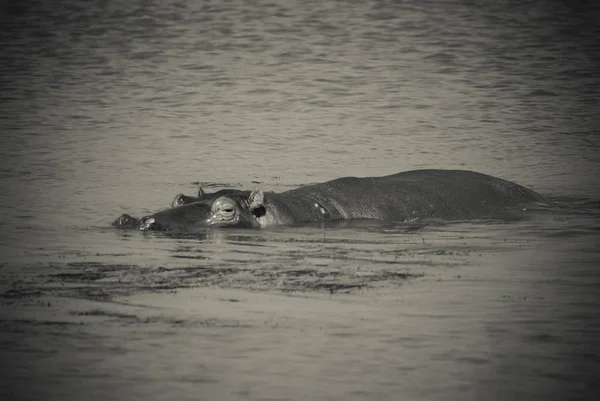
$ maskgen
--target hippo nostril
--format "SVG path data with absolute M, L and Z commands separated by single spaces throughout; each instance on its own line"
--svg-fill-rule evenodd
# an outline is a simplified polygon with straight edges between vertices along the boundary
M 145 217 L 141 220 L 139 228 L 142 231 L 146 231 L 151 229 L 153 224 L 155 223 L 155 219 L 151 217 Z
M 127 214 L 123 214 L 113 222 L 112 225 L 118 228 L 132 228 L 136 226 L 139 222 L 138 220 L 131 216 Z

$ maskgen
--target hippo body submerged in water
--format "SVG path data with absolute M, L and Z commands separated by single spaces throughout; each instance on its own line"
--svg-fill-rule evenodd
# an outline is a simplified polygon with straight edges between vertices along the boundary
M 172 208 L 164 210 L 138 220 L 123 214 L 113 225 L 120 227 L 132 227 L 142 230 L 188 232 L 198 232 L 209 227 L 237 227 L 260 228 L 278 225 L 293 225 L 341 220 L 368 219 L 409 222 L 421 219 L 477 219 L 498 217 L 510 210 L 530 204 L 547 204 L 545 199 L 533 191 L 515 183 L 476 172 L 457 170 L 415 170 L 382 177 L 345 177 L 322 183 L 301 187 L 280 193 L 256 191 L 224 190 L 211 194 L 201 194 L 197 197 L 185 197 Z M 133 219 L 126 225 L 120 224 L 119 220 L 127 220 L 124 216 Z

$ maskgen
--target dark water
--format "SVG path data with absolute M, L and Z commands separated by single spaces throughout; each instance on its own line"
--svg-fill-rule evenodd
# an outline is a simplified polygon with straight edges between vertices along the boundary
M 326 2 L 27 1 L 1 5 L 0 68 L 0 288 L 2 299 L 0 344 L 5 371 L 0 382 L 1 399 L 346 399 L 594 399 L 600 366 L 599 265 L 600 78 L 599 11 L 593 2 L 525 1 Z M 177 192 L 194 193 L 199 181 L 209 188 L 225 186 L 282 190 L 344 176 L 376 176 L 419 168 L 461 168 L 495 175 L 531 187 L 554 201 L 552 210 L 530 210 L 523 220 L 420 225 L 385 224 L 219 231 L 186 238 L 113 230 L 108 224 L 123 211 L 139 216 L 167 206 Z

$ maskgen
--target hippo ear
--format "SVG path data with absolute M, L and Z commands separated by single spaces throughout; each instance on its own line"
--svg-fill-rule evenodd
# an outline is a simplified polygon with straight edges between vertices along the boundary
M 262 191 L 258 190 L 253 190 L 255 191 L 252 191 L 248 199 L 248 201 L 249 207 L 251 211 L 264 207 L 264 194 Z
M 205 193 L 201 186 L 199 186 L 198 189 L 198 197 L 205 195 Z

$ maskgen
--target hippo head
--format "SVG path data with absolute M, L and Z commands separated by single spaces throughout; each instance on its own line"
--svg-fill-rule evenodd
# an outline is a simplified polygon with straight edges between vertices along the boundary
M 257 215 L 262 204 L 262 192 L 240 191 L 236 189 L 220 196 L 201 199 L 194 202 L 166 209 L 140 219 L 138 228 L 142 231 L 166 231 L 191 233 L 198 232 L 210 227 L 229 227 L 252 228 L 260 227 Z

